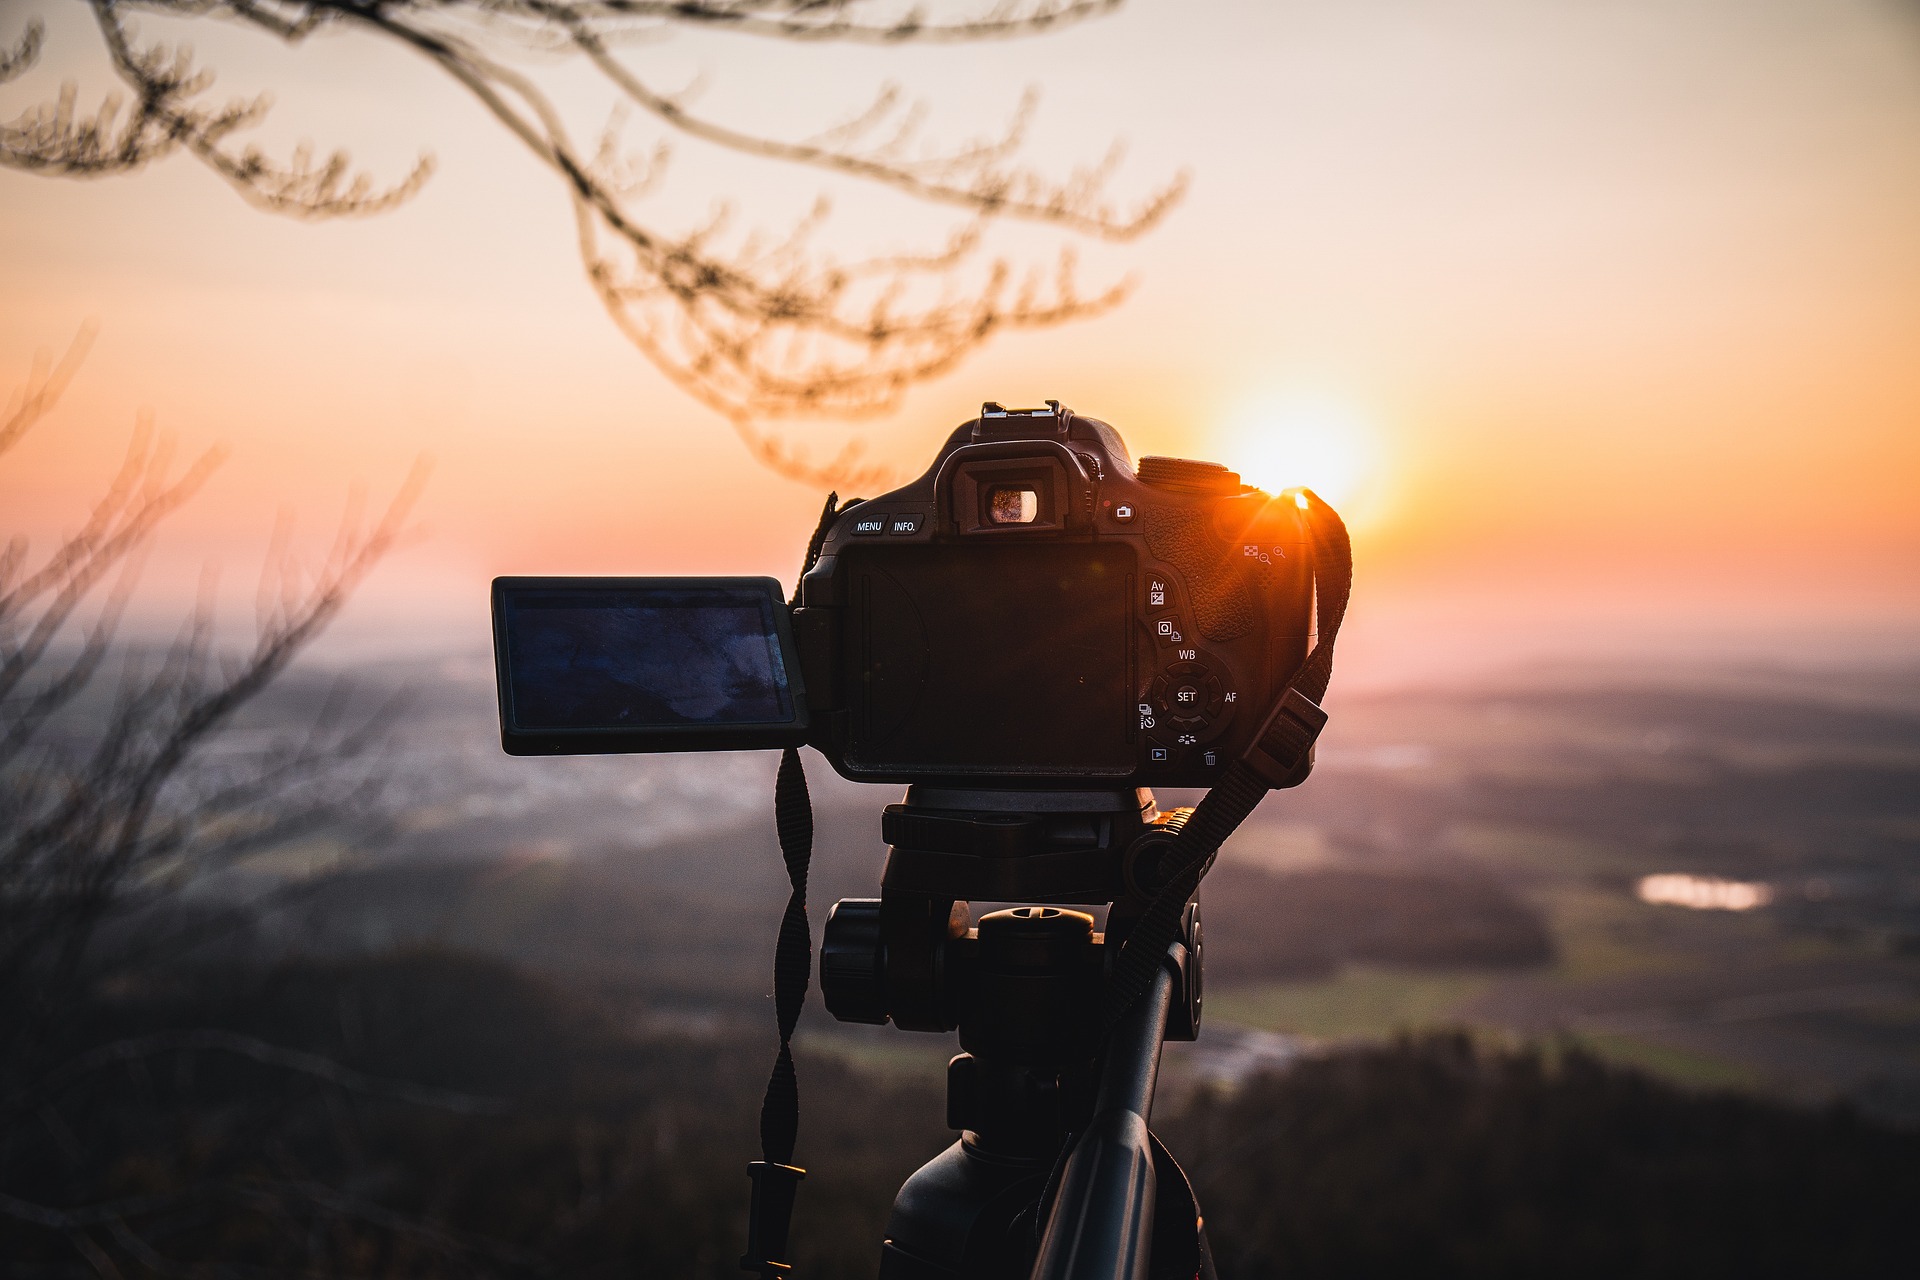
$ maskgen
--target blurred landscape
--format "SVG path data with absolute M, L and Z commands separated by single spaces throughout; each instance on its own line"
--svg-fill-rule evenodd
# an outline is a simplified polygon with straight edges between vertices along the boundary
M 1340 696 L 1311 781 L 1265 801 L 1204 884 L 1208 1007 L 1200 1041 L 1169 1046 L 1156 1119 L 1198 1186 L 1224 1275 L 1900 1275 L 1911 1258 L 1920 1145 L 1920 685 L 1909 670 L 1646 672 L 1538 668 L 1484 683 Z M 458 660 L 377 664 L 352 674 L 363 701 L 403 695 L 383 761 L 384 803 L 361 826 L 302 835 L 203 881 L 166 908 L 191 936 L 83 1006 L 42 1049 L 55 1068 L 9 1108 L 36 1117 L 5 1142 L 6 1195 L 81 1207 L 38 1221 L 11 1198 L 0 1238 L 21 1275 L 87 1274 L 70 1241 L 102 1235 L 141 1274 L 200 1274 L 198 1259 L 253 1267 L 232 1274 L 584 1275 L 734 1273 L 761 1087 L 773 1053 L 770 950 L 786 891 L 771 820 L 772 755 L 510 759 L 498 749 L 489 666 Z M 869 1276 L 894 1188 L 944 1144 L 943 1077 L 953 1038 L 833 1024 L 814 996 L 800 1025 L 803 1188 L 793 1257 L 807 1275 Z M 835 898 L 877 893 L 880 810 L 896 790 L 845 784 L 815 760 L 814 928 Z M 250 707 L 213 754 L 264 750 L 339 695 L 339 673 L 296 670 Z
M 1203 886 L 1208 1001 L 1200 1041 L 1168 1046 L 1154 1125 L 1193 1177 L 1224 1277 L 1908 1277 L 1920 1243 L 1920 247 L 1920 7 L 1908 0 L 1262 2 L 692 0 L 671 6 L 399 0 L 376 4 L 97 2 L 0 6 L 0 388 L 0 1114 L 0 1276 L 103 1278 L 736 1276 L 774 1028 L 771 953 L 787 889 L 772 825 L 772 755 L 510 759 L 498 748 L 483 599 L 494 574 L 791 574 L 828 491 L 874 493 L 917 471 L 982 400 L 1065 402 L 1116 425 L 1134 454 L 1218 459 L 1271 492 L 1306 484 L 1344 513 L 1362 570 L 1312 779 L 1261 804 Z M 869 1275 L 901 1179 L 946 1144 L 942 1077 L 954 1038 L 834 1024 L 813 993 L 798 1029 L 801 1186 L 792 1261 L 808 1280 Z M 815 760 L 811 915 L 877 890 L 886 789 L 848 785 Z M 612 64 L 582 53 L 599 23 Z
M 1540 670 L 1496 683 L 1340 697 L 1312 780 L 1295 792 L 1272 795 L 1227 846 L 1205 890 L 1210 1035 L 1185 1054 L 1204 1075 L 1214 1038 L 1282 1055 L 1428 1027 L 1468 1027 L 1519 1039 L 1557 1036 L 1689 1084 L 1737 1086 L 1810 1103 L 1843 1098 L 1887 1121 L 1920 1122 L 1920 683 L 1913 672 L 1644 672 Z M 259 926 L 279 944 L 344 955 L 423 945 L 477 951 L 610 999 L 637 1020 L 763 1027 L 772 934 L 787 891 L 771 827 L 771 755 L 511 759 L 498 750 L 488 666 L 456 662 L 383 669 L 370 678 L 412 690 L 391 770 L 396 828 L 377 852 L 311 842 L 258 857 L 225 890 L 255 894 L 267 883 L 304 886 Z M 899 790 L 847 784 L 813 761 L 818 831 L 811 899 L 816 926 L 835 897 L 875 895 L 883 858 L 878 812 Z M 818 1044 L 885 1045 L 888 1057 L 923 1057 L 931 1077 L 955 1047 L 927 1036 L 854 1034 L 814 1010 L 804 1029 Z M 1648 877 L 1753 887 L 1744 910 L 1643 900 Z M 295 714 L 301 686 L 290 683 L 258 715 Z

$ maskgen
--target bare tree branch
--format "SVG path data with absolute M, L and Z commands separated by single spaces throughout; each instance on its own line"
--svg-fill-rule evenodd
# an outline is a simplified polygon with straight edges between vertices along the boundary
M 19 43 L 10 50 L 0 54 L 0 84 L 15 78 L 36 63 L 44 38 L 44 26 L 37 18 L 26 25 Z
M 36 356 L 27 381 L 10 400 L 4 417 L 0 419 L 0 455 L 9 451 L 58 400 L 89 351 L 97 333 L 97 326 L 90 322 L 83 325 L 57 363 L 52 363 L 44 352 Z M 0 574 L 0 587 L 4 587 L 6 577 Z
M 145 550 L 159 523 L 197 490 L 222 455 L 212 450 L 176 476 L 169 449 L 143 418 L 118 474 L 82 529 L 29 570 L 25 541 L 15 538 L 0 569 L 0 996 L 50 1009 L 82 978 L 94 939 L 105 920 L 137 910 L 252 852 L 371 805 L 380 782 L 377 770 L 345 767 L 376 745 L 386 720 L 379 712 L 361 724 L 347 724 L 340 691 L 326 700 L 307 735 L 235 759 L 217 760 L 204 750 L 221 726 L 269 685 L 336 614 L 367 573 L 398 543 L 426 478 L 425 464 L 417 465 L 381 515 L 369 522 L 354 497 L 328 554 L 311 573 L 304 570 L 279 535 L 262 575 L 252 651 L 223 661 L 216 650 L 210 597 L 186 619 L 175 642 L 155 660 L 131 652 L 124 657 L 119 694 L 87 750 L 39 744 L 48 725 L 70 708 L 101 672 Z M 13 443 L 49 410 L 78 362 L 77 345 L 57 367 L 37 363 L 7 420 Z M 114 579 L 72 654 L 56 659 L 54 644 L 109 578 Z
M 1002 331 L 1052 326 L 1097 315 L 1125 299 L 1130 280 L 1083 291 L 1069 247 L 1043 268 L 985 254 L 985 230 L 1004 219 L 1028 222 L 1075 237 L 1128 242 L 1156 226 L 1185 193 L 1184 173 L 1128 203 L 1108 194 L 1122 155 L 1116 144 L 1099 161 L 1052 176 L 1019 162 L 1038 98 L 1029 90 L 997 132 L 950 147 L 924 142 L 925 107 L 885 84 L 862 110 L 808 136 L 774 137 L 702 114 L 621 51 L 688 31 L 720 32 L 789 42 L 900 45 L 1029 37 L 1113 11 L 1120 0 L 1005 0 L 963 18 L 931 19 L 921 7 L 861 0 L 88 0 L 117 74 L 136 94 L 130 109 L 109 98 L 91 118 L 78 113 L 74 86 L 0 130 L 0 163 L 44 173 L 86 177 L 130 171 L 184 149 L 263 209 L 309 217 L 379 212 L 409 197 L 430 172 L 431 158 L 387 192 L 352 178 L 343 151 L 318 164 L 304 148 L 278 166 L 230 141 L 266 111 L 265 97 L 201 106 L 210 81 L 184 50 L 138 43 L 124 16 L 136 9 L 168 18 L 230 21 L 292 45 L 325 28 L 377 37 L 414 51 L 461 87 L 563 184 L 575 207 L 577 240 L 588 281 L 617 327 L 679 387 L 727 418 L 766 465 L 809 482 L 855 484 L 867 477 L 853 455 L 811 465 L 761 424 L 790 415 L 857 418 L 888 412 L 914 383 L 946 372 Z M 890 190 L 916 202 L 958 210 L 966 220 L 934 249 L 841 261 L 815 244 L 826 202 L 780 238 L 732 234 L 729 210 L 690 230 L 667 230 L 638 207 L 664 174 L 673 138 Z M 526 62 L 576 58 L 615 101 L 616 116 L 594 146 L 582 147 Z M 622 146 L 623 107 L 656 126 L 651 146 L 630 157 Z M 28 28 L 0 79 L 31 62 L 42 40 L 37 23 Z
M 156 441 L 150 418 L 141 417 L 120 472 L 82 530 L 63 543 L 41 568 L 0 592 L 0 708 L 4 708 L 25 674 L 38 663 L 52 639 L 104 576 L 127 561 L 149 539 L 160 522 L 191 497 L 224 459 L 223 450 L 209 449 L 178 478 L 169 479 L 171 449 L 165 441 Z M 24 610 L 44 595 L 52 598 L 30 623 L 24 623 Z M 10 713 L 0 709 L 0 717 L 11 718 Z
M 90 117 L 78 113 L 76 86 L 66 83 L 55 100 L 0 126 L 0 165 L 53 176 L 98 177 L 134 172 L 183 148 L 223 178 L 244 198 L 268 211 L 312 219 L 380 213 L 410 198 L 432 173 L 433 158 L 423 155 L 411 175 L 384 191 L 375 191 L 370 177 L 350 174 L 347 153 L 338 150 L 316 165 L 311 149 L 302 145 L 286 163 L 274 163 L 252 146 L 235 151 L 229 144 L 232 135 L 259 124 L 271 104 L 265 95 L 212 107 L 198 101 L 214 81 L 211 73 L 195 69 L 189 49 L 136 45 L 121 18 L 120 0 L 88 0 L 116 72 L 136 96 L 125 111 L 119 95 L 108 95 Z M 2 80 L 18 74 L 38 55 L 39 27 L 30 28 Z M 208 6 L 185 0 L 153 7 L 191 16 L 206 11 Z
M 710 0 L 692 3 L 669 0 L 605 0 L 601 3 L 579 6 L 607 19 L 648 18 L 694 26 L 706 26 L 760 36 L 803 41 L 829 41 L 877 44 L 961 42 L 1014 38 L 1038 34 L 1112 12 L 1125 0 L 1056 0 L 1052 3 L 1000 3 L 975 18 L 948 22 L 928 21 L 920 7 L 907 8 L 892 20 L 867 22 L 850 15 L 877 7 L 857 0 Z

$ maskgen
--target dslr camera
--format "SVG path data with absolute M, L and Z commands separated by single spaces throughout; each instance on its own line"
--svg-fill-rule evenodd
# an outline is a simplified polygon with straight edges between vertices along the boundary
M 921 477 L 874 499 L 827 507 L 794 601 L 773 578 L 496 578 L 492 594 L 503 745 L 513 755 L 814 747 L 849 780 L 971 789 L 1207 787 L 1250 747 L 1308 651 L 1314 590 L 1305 498 L 1267 495 L 1219 464 L 1158 456 L 1133 462 L 1114 428 L 1049 401 L 1043 409 L 1008 409 L 992 402 L 952 433 Z M 1274 786 L 1302 781 L 1310 759 Z
M 825 919 L 819 965 L 821 997 L 836 1020 L 960 1035 L 948 1067 L 947 1122 L 962 1135 L 902 1185 L 882 1243 L 881 1280 L 1153 1278 L 1210 1274 L 1203 1221 L 1184 1173 L 1147 1127 L 1162 1040 L 1197 1036 L 1202 1008 L 1202 935 L 1194 891 L 1222 841 L 1267 792 L 1305 779 L 1351 579 L 1351 549 L 1337 515 L 1304 490 L 1271 497 L 1216 463 L 1147 456 L 1135 467 L 1114 428 L 1053 403 L 1014 411 L 992 402 L 952 433 L 922 476 L 873 500 L 827 504 L 793 601 L 772 578 L 498 578 L 492 594 L 503 745 L 513 755 L 814 747 L 847 779 L 911 785 L 881 816 L 888 854 L 879 898 L 842 898 Z M 782 1044 L 763 1107 L 743 1269 L 782 1277 L 795 1188 L 806 1171 L 793 1163 L 798 1104 L 790 1047 L 812 969 L 805 900 L 812 822 L 801 760 L 789 751 L 775 783 L 775 823 L 792 888 L 775 953 L 774 999 Z M 1196 808 L 1159 812 L 1153 785 L 1209 788 Z M 970 923 L 972 902 L 1041 904 L 1002 907 Z M 1111 904 L 1103 924 L 1071 907 Z

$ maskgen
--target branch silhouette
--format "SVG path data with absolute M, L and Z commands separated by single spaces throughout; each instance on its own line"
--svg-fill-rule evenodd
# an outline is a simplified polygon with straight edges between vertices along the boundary
M 1053 326 L 1101 314 L 1128 296 L 1131 278 L 1082 288 L 1073 241 L 1130 242 L 1159 224 L 1186 190 L 1184 173 L 1127 202 L 1109 192 L 1123 154 L 1117 143 L 1098 161 L 1052 175 L 1020 160 L 1039 99 L 1030 89 L 988 135 L 949 145 L 924 138 L 927 109 L 895 84 L 882 84 L 864 108 L 814 134 L 776 138 L 697 111 L 686 92 L 667 88 L 628 51 L 685 32 L 719 32 L 798 45 L 955 43 L 1032 37 L 1111 12 L 1120 0 L 1012 0 L 952 21 L 875 0 L 85 0 L 132 106 L 110 95 L 91 116 L 78 110 L 74 85 L 0 128 L 0 164 L 47 175 L 94 177 L 131 172 L 184 150 L 264 210 L 305 218 L 356 216 L 386 211 L 415 195 L 434 169 L 429 153 L 401 180 L 379 188 L 338 150 L 319 162 L 307 146 L 278 162 L 235 140 L 267 112 L 264 96 L 210 105 L 211 77 L 183 46 L 141 42 L 131 14 L 235 24 L 292 45 L 324 30 L 364 34 L 411 50 L 457 84 L 562 184 L 572 203 L 585 278 L 621 332 L 683 391 L 728 419 L 762 462 L 796 478 L 856 485 L 869 476 L 857 456 L 840 455 L 817 467 L 763 424 L 792 416 L 864 418 L 890 411 L 911 385 L 947 371 L 1001 332 Z M 928 248 L 843 261 L 818 243 L 827 201 L 779 236 L 736 233 L 730 203 L 692 229 L 672 230 L 647 213 L 643 200 L 663 183 L 677 141 L 697 143 L 767 162 L 894 191 L 920 204 L 955 210 L 963 219 Z M 562 59 L 585 68 L 617 106 L 611 124 L 592 142 L 579 140 L 530 68 Z M 986 250 L 986 230 L 1005 220 L 1052 228 L 1066 237 L 1050 262 L 1021 264 Z M 0 83 L 19 76 L 36 61 L 45 35 L 36 20 L 0 63 Z M 650 147 L 630 152 L 624 134 L 635 115 L 654 127 Z
M 171 644 L 155 655 L 118 644 L 118 627 L 150 543 L 162 522 L 197 492 L 223 458 L 215 448 L 178 467 L 170 444 L 143 416 L 117 474 L 83 526 L 31 566 L 28 540 L 15 536 L 0 554 L 0 1001 L 18 1012 L 4 1040 L 26 1039 L 107 962 L 93 946 L 103 923 L 144 909 L 245 855 L 368 805 L 380 779 L 374 760 L 387 717 L 380 712 L 351 723 L 342 690 L 324 702 L 305 736 L 212 761 L 204 749 L 236 712 L 266 689 L 337 614 L 364 577 L 402 538 L 427 472 L 418 464 L 383 512 L 371 520 L 351 501 L 330 551 L 311 572 L 301 566 L 284 535 L 277 537 L 261 580 L 252 650 L 223 657 L 216 650 L 210 600 L 202 599 Z M 59 362 L 40 360 L 0 421 L 0 458 L 52 408 L 93 338 L 85 329 Z M 97 732 L 48 731 L 88 693 L 115 652 L 122 657 L 119 683 Z

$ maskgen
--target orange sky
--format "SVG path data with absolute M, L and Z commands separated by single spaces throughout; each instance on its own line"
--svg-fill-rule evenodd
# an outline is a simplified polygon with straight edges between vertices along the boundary
M 1044 86 L 1038 158 L 1095 158 L 1116 135 L 1131 141 L 1123 191 L 1191 167 L 1193 192 L 1161 230 L 1126 251 L 1084 246 L 1090 278 L 1137 272 L 1142 286 L 1125 309 L 1088 324 L 1001 340 L 860 432 L 905 473 L 985 397 L 1029 404 L 1053 396 L 1118 426 L 1136 452 L 1191 453 L 1273 475 L 1262 433 L 1303 441 L 1293 481 L 1354 468 L 1360 578 L 1350 663 L 1357 679 L 1394 680 L 1485 644 L 1500 655 L 1670 643 L 1707 652 L 1782 651 L 1829 631 L 1859 652 L 1910 657 L 1920 645 L 1920 15 L 1893 0 L 1462 0 L 1188 4 L 1136 1 L 1114 17 L 1031 42 L 914 51 L 799 49 L 716 35 L 634 50 L 670 80 L 705 73 L 704 108 L 756 126 L 806 133 L 838 121 L 890 75 L 925 95 L 947 136 L 976 135 L 1033 82 Z M 262 142 L 343 144 L 376 173 L 399 175 L 427 147 L 441 167 L 415 203 L 371 221 L 310 225 L 260 215 L 188 160 L 93 184 L 0 173 L 0 373 L 8 386 L 91 316 L 102 334 L 61 411 L 0 465 L 4 526 L 44 539 L 77 522 L 145 406 L 188 447 L 224 441 L 235 456 L 173 528 L 151 571 L 150 610 L 168 614 L 204 560 L 217 557 L 242 603 L 277 508 L 292 506 L 318 548 L 350 483 L 391 489 L 416 453 L 438 460 L 422 519 L 431 536 L 387 565 L 340 628 L 339 651 L 483 643 L 484 580 L 497 572 L 793 572 L 820 495 L 755 467 L 723 423 L 676 391 L 618 336 L 581 280 L 564 193 L 454 87 L 405 53 L 339 37 L 288 51 L 234 32 L 198 29 L 192 39 L 227 91 L 273 87 L 278 102 Z M 836 197 L 843 245 L 892 249 L 940 241 L 947 216 L 799 173 L 685 148 L 660 200 L 664 220 L 696 217 L 721 193 L 776 227 L 825 189 Z M 74 76 L 86 102 L 111 85 L 80 6 L 46 0 L 0 6 L 0 39 L 43 10 L 50 44 L 40 69 L 0 93 L 8 117 Z M 608 107 L 560 69 L 553 80 L 591 132 Z M 846 426 L 791 426 L 830 453 Z

